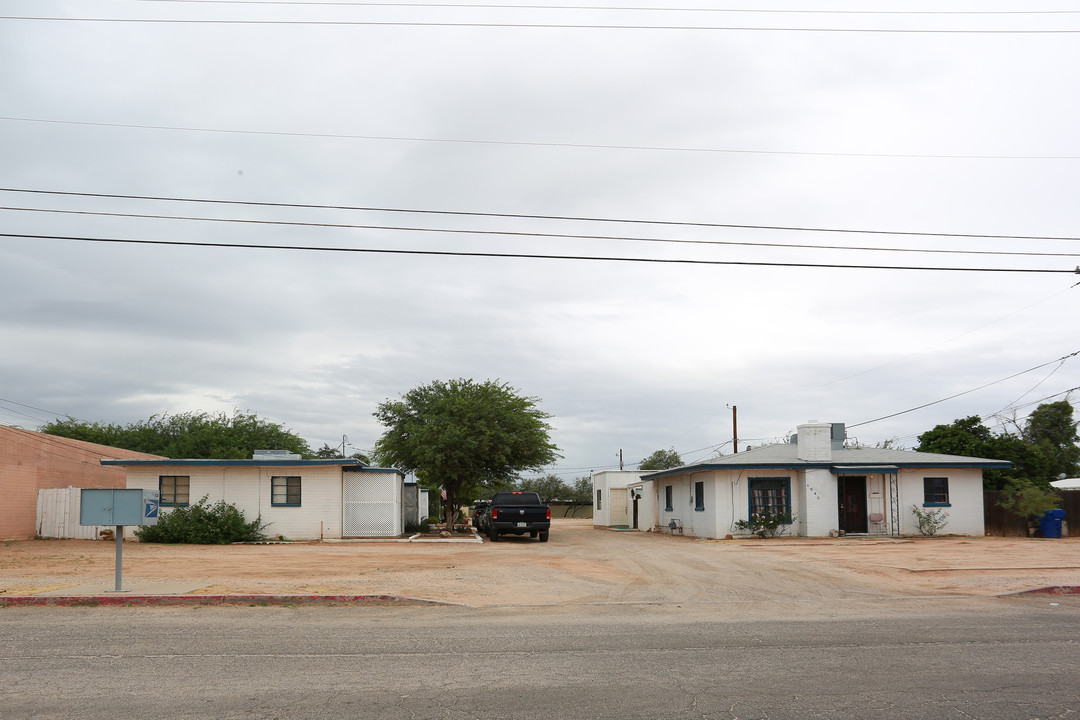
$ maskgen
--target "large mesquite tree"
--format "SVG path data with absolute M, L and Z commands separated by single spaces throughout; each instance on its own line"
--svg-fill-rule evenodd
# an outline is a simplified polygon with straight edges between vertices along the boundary
M 374 414 L 386 430 L 375 446 L 375 456 L 379 464 L 415 473 L 419 482 L 430 490 L 445 489 L 448 527 L 452 526 L 454 509 L 481 491 L 488 492 L 510 485 L 522 471 L 538 471 L 558 458 L 558 449 L 549 439 L 548 414 L 537 408 L 538 399 L 520 395 L 508 384 L 490 380 L 480 383 L 470 380 L 435 381 L 412 389 L 399 400 L 382 402 Z

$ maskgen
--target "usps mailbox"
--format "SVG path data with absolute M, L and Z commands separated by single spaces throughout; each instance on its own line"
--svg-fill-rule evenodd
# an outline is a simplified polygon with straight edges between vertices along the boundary
M 122 592 L 122 547 L 125 525 L 157 525 L 159 510 L 159 492 L 140 489 L 82 489 L 80 501 L 80 525 L 111 525 L 116 527 L 115 537 L 116 543 L 115 586 L 114 592 Z
M 80 525 L 111 525 L 115 526 L 138 525 L 155 525 L 158 519 L 159 495 L 157 491 L 137 489 L 85 489 L 81 491 L 80 514 Z

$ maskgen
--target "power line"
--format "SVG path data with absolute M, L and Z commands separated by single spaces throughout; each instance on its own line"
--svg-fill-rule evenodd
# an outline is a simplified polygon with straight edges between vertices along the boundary
M 765 155 L 780 156 L 872 158 L 895 159 L 1008 160 L 1079 160 L 1079 155 L 991 155 L 969 154 L 925 154 L 789 151 L 775 150 L 605 144 L 527 141 L 518 141 L 378 135 L 369 135 L 305 132 L 248 130 L 121 123 L 92 122 L 6 116 L 0 116 L 0 120 L 20 122 L 133 129 L 288 137 L 457 144 L 554 148 L 696 153 Z
M 848 425 L 849 428 L 858 427 L 912 412 L 960 397 L 1020 376 L 1055 363 L 1063 362 L 1080 354 L 1080 350 L 1069 354 L 1000 379 L 953 395 L 905 410 L 870 420 Z
M 82 422 L 86 422 L 70 415 L 26 404 L 0 397 L 0 403 L 3 403 L 17 406 L 42 412 L 59 417 L 64 417 L 75 420 L 79 420 Z M 27 417 L 33 417 L 28 415 L 27 415 Z
M 888 270 L 997 273 L 1058 274 L 1080 274 L 1080 265 L 1075 269 L 957 267 L 933 266 L 861 265 L 791 262 L 744 261 L 606 256 L 595 256 L 524 253 L 447 251 L 443 250 L 424 250 L 256 244 L 108 238 L 20 233 L 0 233 L 0 237 L 31 239 L 42 239 L 111 244 L 133 244 L 137 245 L 298 251 L 344 253 L 486 258 L 563 260 L 576 261 L 641 263 L 713 266 L 774 267 L 830 269 Z
M 60 17 L 48 16 L 0 16 L 1 20 L 110 24 L 128 23 L 170 25 L 337 26 L 478 28 L 625 30 L 756 32 L 796 32 L 850 34 L 866 33 L 877 34 L 1004 35 L 1060 35 L 1080 33 L 1079 29 L 952 29 L 795 27 L 739 26 L 587 24 L 557 23 L 492 23 L 468 22 L 379 21 L 335 20 L 255 20 L 231 19 L 128 18 Z
M 137 2 L 212 5 L 212 4 L 355 7 L 486 9 L 527 9 L 556 10 L 696 12 L 770 14 L 825 14 L 848 15 L 1029 15 L 1052 14 L 1077 14 L 1080 10 L 971 11 L 865 10 L 766 9 L 687 7 L 590 6 L 584 5 L 525 5 L 462 3 L 425 3 L 409 2 L 397 3 L 375 2 L 322 2 L 314 0 L 133 0 Z
M 0 210 L 131 218 L 175 220 L 305 227 L 461 234 L 514 237 L 525 237 L 555 239 L 572 239 L 680 244 L 734 246 L 824 250 L 838 250 L 1002 256 L 1080 257 L 1080 252 L 1063 253 L 1024 251 L 958 250 L 954 249 L 845 246 L 763 242 L 683 239 L 522 231 L 511 231 L 338 223 L 188 216 L 53 209 L 0 206 Z
M 1075 241 L 1080 240 L 1079 236 L 1048 236 L 907 231 L 747 224 L 614 218 L 594 216 L 578 216 L 416 209 L 363 206 L 232 200 L 159 196 L 44 190 L 0 187 L 0 192 L 6 192 L 66 196 L 196 203 L 203 204 L 306 209 L 334 210 L 470 217 L 617 223 L 681 227 L 768 230 L 802 232 L 811 232 L 922 237 L 1018 240 Z

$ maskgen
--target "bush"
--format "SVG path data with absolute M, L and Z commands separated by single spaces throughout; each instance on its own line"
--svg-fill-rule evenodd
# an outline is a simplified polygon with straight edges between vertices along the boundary
M 204 496 L 195 505 L 174 508 L 167 512 L 160 514 L 156 525 L 141 526 L 134 534 L 145 542 L 201 544 L 226 544 L 234 542 L 254 541 L 263 539 L 263 531 L 268 524 L 261 522 L 261 516 L 251 521 L 246 520 L 243 512 L 234 505 L 220 501 L 214 505 L 209 504 L 208 497 Z
M 1061 499 L 1053 492 L 1049 488 L 1027 479 L 1009 479 L 1002 490 L 997 505 L 1021 517 L 1028 519 L 1042 515 L 1043 511 L 1060 507 Z
M 933 536 L 947 525 L 948 521 L 948 514 L 943 508 L 921 509 L 916 505 L 912 505 L 912 511 L 916 518 L 917 528 L 920 533 L 925 536 Z
M 735 524 L 736 530 L 747 531 L 762 538 L 781 536 L 795 520 L 794 514 L 769 511 L 764 512 L 752 514 L 749 520 L 738 520 Z

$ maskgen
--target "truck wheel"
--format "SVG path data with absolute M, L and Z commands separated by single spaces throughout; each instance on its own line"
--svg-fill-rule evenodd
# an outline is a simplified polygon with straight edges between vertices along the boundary
M 540 542 L 547 542 L 548 540 L 548 532 L 540 532 L 539 534 L 539 538 Z
M 499 535 L 497 531 L 493 530 L 488 533 L 489 539 L 493 542 L 499 542 Z

